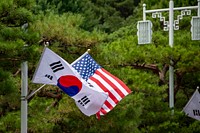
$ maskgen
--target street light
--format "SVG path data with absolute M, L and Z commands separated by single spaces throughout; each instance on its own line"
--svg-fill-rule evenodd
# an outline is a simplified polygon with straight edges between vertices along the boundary
M 180 20 L 186 15 L 191 15 L 191 9 L 197 9 L 198 11 L 197 16 L 192 17 L 191 23 L 192 27 L 191 28 L 192 36 L 192 40 L 200 40 L 200 0 L 197 0 L 198 4 L 198 6 L 179 7 L 175 8 L 174 9 L 174 4 L 173 0 L 170 0 L 169 4 L 169 8 L 161 9 L 150 10 L 146 10 L 146 4 L 143 4 L 143 21 L 139 21 L 137 26 L 138 32 L 137 31 L 138 39 L 138 44 L 144 44 L 151 43 L 151 36 L 150 38 L 152 32 L 149 32 L 150 27 L 145 25 L 145 23 L 149 23 L 146 25 L 150 25 L 150 20 L 146 20 L 146 14 L 148 13 L 152 13 L 152 18 L 157 18 L 157 17 L 161 20 L 159 21 L 163 21 L 164 26 L 163 30 L 165 31 L 169 31 L 169 46 L 172 47 L 173 47 L 174 41 L 174 30 L 179 30 L 179 26 L 178 25 Z M 172 116 L 174 113 L 174 73 L 173 62 L 174 61 L 170 60 L 169 73 L 169 106 L 172 110 Z M 162 12 L 166 12 L 165 11 L 169 12 L 169 21 L 166 21 L 164 16 L 162 16 Z M 177 20 L 174 20 L 174 11 L 181 11 L 181 14 L 177 16 Z M 146 37 L 147 39 L 144 38 Z

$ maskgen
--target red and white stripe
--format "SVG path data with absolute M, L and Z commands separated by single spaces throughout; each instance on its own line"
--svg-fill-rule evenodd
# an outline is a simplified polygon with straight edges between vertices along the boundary
M 94 87 L 100 91 L 107 92 L 109 94 L 108 97 L 108 98 L 102 106 L 102 107 L 98 113 L 97 112 L 97 116 L 104 115 L 110 111 L 116 106 L 118 102 L 131 92 L 131 90 L 119 79 L 111 74 L 107 71 L 105 69 L 101 68 L 102 69 L 97 69 L 94 74 L 88 80 L 88 82 L 94 86 Z

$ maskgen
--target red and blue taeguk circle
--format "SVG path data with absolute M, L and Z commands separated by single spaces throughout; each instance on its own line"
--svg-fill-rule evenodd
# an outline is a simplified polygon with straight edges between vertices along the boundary
M 66 76 L 61 76 L 58 80 L 57 86 L 61 89 L 67 94 L 70 96 L 74 96 L 75 95 L 80 91 L 82 87 L 82 83 L 77 77 L 70 75 L 64 75 Z

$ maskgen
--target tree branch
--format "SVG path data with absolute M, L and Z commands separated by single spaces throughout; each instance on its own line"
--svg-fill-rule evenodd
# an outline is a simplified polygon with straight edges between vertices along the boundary
M 158 67 L 156 66 L 158 65 L 152 64 L 144 64 L 146 63 L 140 64 L 137 63 L 133 64 L 126 64 L 121 66 L 130 66 L 136 69 L 143 69 L 150 70 L 154 73 L 158 75 L 159 75 L 159 71 L 160 71 Z
M 20 61 L 22 59 L 20 58 L 0 58 L 0 61 L 8 60 L 9 61 Z
M 169 65 L 168 64 L 164 64 L 162 70 L 159 71 L 159 79 L 160 77 L 159 85 L 167 84 L 166 83 L 165 76 L 169 68 Z
M 161 85 L 166 84 L 165 77 L 166 74 L 168 70 L 169 66 L 168 64 L 164 64 L 162 70 L 159 69 L 157 65 L 153 64 L 147 64 L 143 63 L 143 64 L 133 63 L 135 64 L 126 65 L 128 64 L 124 65 L 121 66 L 130 66 L 136 69 L 143 69 L 152 71 L 153 73 L 159 76 L 160 82 L 159 80 L 159 85 Z

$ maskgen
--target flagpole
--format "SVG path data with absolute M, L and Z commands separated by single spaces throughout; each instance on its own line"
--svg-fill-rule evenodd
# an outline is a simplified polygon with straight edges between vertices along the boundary
M 70 64 L 72 66 L 74 64 L 80 59 L 84 56 L 85 56 L 85 54 L 89 53 L 90 49 L 88 49 L 85 53 L 80 56 L 80 57 Z
M 28 112 L 27 101 L 26 97 L 28 92 L 28 64 L 27 66 L 28 62 L 27 61 L 23 61 L 21 65 L 21 133 L 27 133 L 27 120 L 28 120 L 27 116 Z
M 46 84 L 43 84 L 43 85 L 33 92 L 25 97 L 27 100 L 31 97 L 37 92 L 43 88 Z

